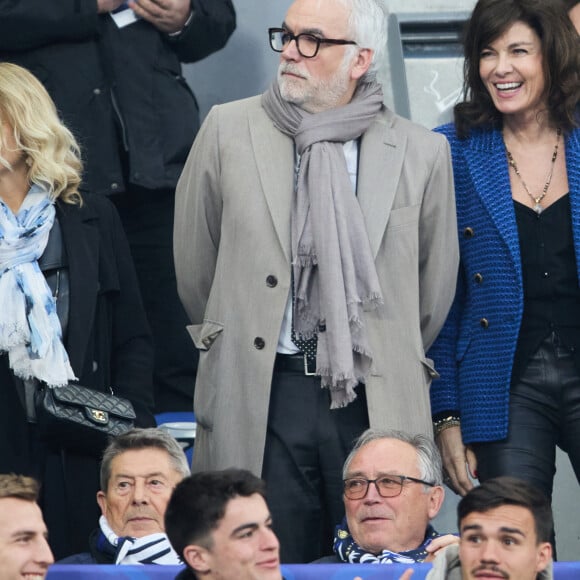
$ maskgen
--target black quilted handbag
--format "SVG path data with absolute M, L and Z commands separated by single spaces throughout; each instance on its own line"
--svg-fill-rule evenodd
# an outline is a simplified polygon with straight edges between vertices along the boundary
M 74 384 L 56 388 L 40 387 L 35 394 L 36 417 L 39 435 L 47 443 L 93 455 L 100 456 L 110 437 L 115 437 L 133 428 L 136 416 L 132 403 L 128 400 L 117 396 Z

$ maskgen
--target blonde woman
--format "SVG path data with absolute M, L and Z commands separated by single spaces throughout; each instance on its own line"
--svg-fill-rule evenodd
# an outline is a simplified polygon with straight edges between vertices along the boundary
M 60 123 L 54 104 L 40 82 L 24 68 L 0 62 L 0 306 L 0 472 L 16 472 L 35 476 L 42 483 L 41 501 L 56 558 L 81 550 L 98 516 L 95 495 L 98 488 L 98 448 L 90 457 L 69 450 L 66 446 L 50 446 L 39 437 L 34 420 L 33 393 L 40 384 L 55 389 L 72 381 L 107 393 L 112 386 L 117 394 L 133 401 L 140 427 L 153 425 L 151 376 L 152 346 L 128 246 L 114 208 L 106 198 L 79 194 L 82 166 L 77 143 L 71 133 Z

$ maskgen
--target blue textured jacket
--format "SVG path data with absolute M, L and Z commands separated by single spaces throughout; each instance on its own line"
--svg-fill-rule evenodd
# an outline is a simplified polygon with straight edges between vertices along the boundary
M 474 130 L 467 140 L 458 140 L 453 123 L 435 129 L 446 136 L 451 146 L 455 184 L 460 252 L 460 266 L 455 300 L 443 329 L 429 352 L 442 378 L 431 383 L 432 414 L 453 410 L 460 411 L 464 443 L 500 440 L 507 437 L 509 392 L 513 361 L 523 312 L 523 287 L 518 235 L 512 198 L 505 149 L 501 132 L 497 130 Z M 566 136 L 565 143 L 575 251 L 580 259 L 580 128 Z

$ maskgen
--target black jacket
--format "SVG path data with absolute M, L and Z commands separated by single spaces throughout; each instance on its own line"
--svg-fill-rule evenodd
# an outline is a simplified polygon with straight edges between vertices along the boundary
M 152 374 L 153 349 L 146 317 L 142 305 L 130 252 L 120 220 L 112 203 L 104 197 L 86 194 L 83 207 L 57 202 L 57 214 L 67 255 L 70 290 L 69 319 L 65 345 L 73 370 L 81 385 L 104 391 L 113 386 L 116 394 L 132 401 L 138 416 L 136 425 L 146 427 L 155 425 L 151 410 L 153 403 Z M 62 455 L 59 449 L 48 448 L 36 434 L 35 426 L 28 423 L 5 353 L 0 358 L 0 473 L 12 472 L 33 475 L 42 482 L 40 502 L 44 509 L 45 520 L 50 531 L 50 541 L 57 558 L 86 549 L 86 540 L 99 515 L 95 495 L 99 488 L 99 457 L 69 452 Z
M 195 62 L 223 47 L 235 28 L 235 13 L 231 0 L 191 0 L 194 17 L 185 30 L 178 37 L 170 37 L 143 20 L 119 30 L 108 14 L 97 14 L 96 0 L 0 0 L 0 60 L 13 62 L 29 69 L 43 82 L 54 100 L 65 123 L 80 141 L 85 167 L 83 188 L 92 192 L 106 194 L 124 191 L 126 177 L 133 184 L 150 189 L 174 188 L 199 126 L 198 109 L 195 98 L 182 75 L 180 62 Z

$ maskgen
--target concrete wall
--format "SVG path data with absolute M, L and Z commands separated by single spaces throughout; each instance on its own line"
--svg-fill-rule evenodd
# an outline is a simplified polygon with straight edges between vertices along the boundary
M 235 0 L 239 26 L 225 49 L 199 63 L 185 67 L 186 77 L 196 93 L 203 117 L 212 105 L 246 97 L 263 92 L 274 77 L 279 56 L 270 50 L 267 37 L 267 27 L 280 25 L 291 0 Z M 580 491 L 567 458 L 559 452 L 554 497 L 554 508 L 556 520 L 558 554 L 560 560 L 580 560 L 580 518 L 577 513 L 580 502 Z M 390 13 L 470 11 L 476 0 L 394 0 L 390 0 L 389 7 Z M 437 528 L 443 531 L 452 531 L 456 529 L 455 516 L 456 497 L 449 491 L 444 509 L 437 519 Z M 388 106 L 393 106 L 393 95 L 391 87 L 399 81 L 391 78 L 391 72 L 389 68 L 384 72 L 385 90 L 385 101 Z M 418 93 L 410 96 L 411 101 L 419 99 L 422 95 Z

